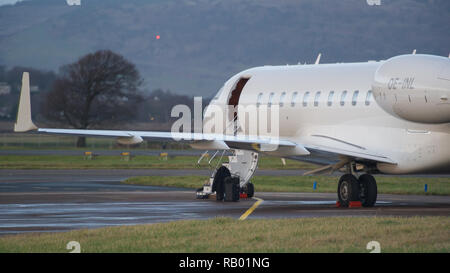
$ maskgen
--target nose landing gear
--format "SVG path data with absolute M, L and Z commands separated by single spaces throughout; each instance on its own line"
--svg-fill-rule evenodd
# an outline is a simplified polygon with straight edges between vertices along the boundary
M 237 201 L 241 198 L 251 198 L 254 194 L 254 185 L 249 181 L 257 167 L 258 159 L 258 153 L 244 150 L 233 150 L 233 154 L 229 158 L 229 162 L 223 164 L 213 172 L 209 180 L 203 186 L 197 190 L 196 195 L 197 199 L 208 199 L 209 196 L 215 192 L 216 192 L 216 201 Z

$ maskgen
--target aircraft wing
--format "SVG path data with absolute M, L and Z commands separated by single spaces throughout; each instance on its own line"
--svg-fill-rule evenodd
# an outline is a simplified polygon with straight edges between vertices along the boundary
M 301 141 L 305 148 L 309 150 L 312 154 L 312 157 L 319 153 L 322 158 L 326 158 L 327 156 L 334 161 L 340 156 L 344 156 L 348 157 L 353 158 L 360 161 L 372 161 L 393 164 L 397 163 L 392 159 L 387 156 L 380 153 L 364 146 L 359 145 L 340 139 L 322 134 L 313 134 L 308 136 L 301 139 Z
M 118 141 L 127 144 L 133 144 L 141 142 L 145 139 L 150 140 L 183 141 L 200 147 L 200 149 L 223 149 L 238 148 L 250 150 L 269 151 L 273 150 L 279 147 L 296 149 L 300 149 L 300 154 L 309 154 L 309 152 L 300 145 L 289 140 L 285 140 L 266 138 L 247 136 L 240 136 L 217 134 L 187 133 L 148 131 L 132 131 L 110 130 L 95 130 L 73 129 L 64 129 L 38 128 L 37 131 L 41 133 L 56 134 L 82 136 L 105 137 L 117 137 Z
M 318 140 L 312 141 L 305 141 L 300 144 L 289 140 L 285 140 L 281 139 L 275 140 L 267 138 L 251 137 L 243 137 L 230 135 L 212 134 L 186 133 L 159 132 L 153 131 L 131 131 L 109 130 L 91 130 L 69 129 L 55 129 L 39 128 L 38 132 L 45 133 L 84 136 L 116 137 L 119 141 L 130 141 L 130 144 L 138 143 L 145 139 L 148 140 L 162 140 L 171 141 L 178 140 L 190 143 L 195 147 L 196 145 L 201 149 L 239 149 L 252 150 L 269 153 L 278 150 L 288 149 L 285 155 L 301 156 L 310 155 L 310 152 L 314 152 L 312 156 L 317 152 L 324 154 L 329 154 L 330 158 L 336 158 L 340 155 L 354 158 L 360 160 L 365 160 L 395 164 L 393 160 L 388 157 L 361 146 L 341 141 L 330 137 L 313 135 Z

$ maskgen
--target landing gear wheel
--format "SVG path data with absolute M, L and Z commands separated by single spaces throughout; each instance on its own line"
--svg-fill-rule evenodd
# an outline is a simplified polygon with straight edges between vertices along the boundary
M 359 187 L 359 183 L 356 177 L 351 174 L 345 174 L 340 178 L 337 192 L 339 201 L 341 206 L 344 207 L 348 207 L 351 201 L 359 201 L 359 194 L 360 192 Z
M 225 189 L 225 194 L 224 201 L 229 202 L 235 202 L 239 201 L 240 195 L 240 189 L 239 178 L 237 177 L 226 177 L 224 181 Z
M 252 198 L 254 195 L 254 184 L 253 184 L 249 182 L 248 184 L 247 182 L 247 187 L 246 191 L 247 195 L 248 198 Z
M 361 202 L 363 207 L 372 207 L 375 205 L 377 197 L 377 187 L 375 178 L 371 175 L 367 174 L 364 174 L 359 177 L 360 197 Z
M 231 175 L 230 171 L 224 166 L 223 166 L 218 169 L 217 170 L 215 175 L 214 178 L 212 190 L 214 192 L 215 190 L 216 194 L 216 200 L 221 202 L 224 198 L 225 185 L 224 182 L 225 178 L 230 177 Z

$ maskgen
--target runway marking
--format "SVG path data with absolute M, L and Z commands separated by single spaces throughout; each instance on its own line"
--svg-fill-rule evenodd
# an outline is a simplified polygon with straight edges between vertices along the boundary
M 255 197 L 251 198 L 258 201 L 256 202 L 238 219 L 240 220 L 245 220 L 259 205 L 265 200 L 258 198 Z

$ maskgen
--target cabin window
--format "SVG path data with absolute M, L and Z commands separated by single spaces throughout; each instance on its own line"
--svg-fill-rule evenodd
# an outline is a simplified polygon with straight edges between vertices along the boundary
M 347 94 L 347 91 L 343 91 L 341 95 L 340 104 L 342 106 L 346 105 L 345 104 L 345 98 Z
M 263 93 L 262 92 L 258 94 L 256 106 L 259 107 L 261 105 L 261 101 L 263 96 Z
M 291 102 L 291 107 L 294 107 L 295 106 L 295 102 L 298 94 L 298 92 L 294 92 L 292 95 Z
M 317 91 L 319 92 L 316 92 L 314 100 L 314 105 L 316 108 L 319 104 L 319 101 L 321 93 L 321 91 Z
M 268 107 L 271 107 L 274 95 L 274 94 L 272 91 L 269 96 L 268 105 Z
M 330 106 L 332 106 L 332 102 L 334 94 L 334 91 L 330 91 L 328 97 L 327 105 Z
M 283 107 L 284 103 L 285 95 L 286 97 L 286 92 L 282 92 L 282 94 L 280 96 L 279 106 L 282 107 Z
M 359 92 L 357 89 L 356 91 L 354 91 L 352 98 L 352 104 L 354 107 L 357 103 L 357 100 Z
M 306 92 L 303 97 L 303 106 L 306 107 L 307 105 L 307 103 L 310 92 Z
M 365 105 L 370 105 L 370 103 L 372 99 L 372 92 L 370 89 L 367 93 L 365 101 Z

